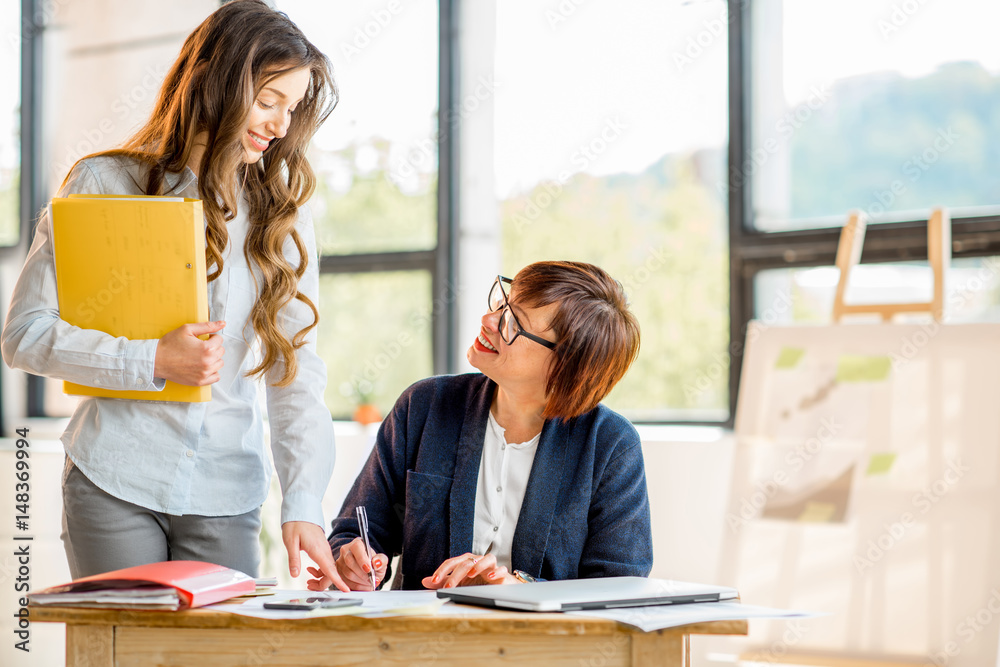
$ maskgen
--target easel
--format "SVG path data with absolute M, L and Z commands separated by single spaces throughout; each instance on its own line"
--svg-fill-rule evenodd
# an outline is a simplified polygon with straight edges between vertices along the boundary
M 853 542 L 846 555 L 861 554 L 869 538 L 881 539 L 885 524 L 914 509 L 911 494 L 943 477 L 947 462 L 958 456 L 969 462 L 969 477 L 939 498 L 942 504 L 926 513 L 914 512 L 919 527 L 902 535 L 899 547 L 895 542 L 863 571 L 849 565 L 837 570 L 836 552 L 821 560 L 847 593 L 839 603 L 844 624 L 828 634 L 844 644 L 844 650 L 827 652 L 807 642 L 782 644 L 780 630 L 769 632 L 770 642 L 738 653 L 739 660 L 845 667 L 921 667 L 930 661 L 920 648 L 896 657 L 886 649 L 885 619 L 893 617 L 887 592 L 900 563 L 923 569 L 920 593 L 914 597 L 913 623 L 920 623 L 916 636 L 930 636 L 935 653 L 954 639 L 954 628 L 966 610 L 981 608 L 980 593 L 954 583 L 958 565 L 953 551 L 967 545 L 980 546 L 982 556 L 970 557 L 970 562 L 993 563 L 1000 550 L 1000 534 L 996 520 L 968 521 L 969 510 L 980 505 L 977 497 L 1000 470 L 1000 457 L 994 456 L 990 444 L 1000 442 L 1000 430 L 990 416 L 989 395 L 981 396 L 1000 366 L 989 348 L 991 325 L 957 325 L 953 327 L 896 324 L 892 333 L 883 325 L 837 326 L 845 315 L 876 314 L 885 324 L 902 313 L 930 313 L 936 322 L 943 321 L 946 279 L 951 257 L 950 217 L 945 209 L 935 209 L 928 222 L 928 258 L 934 274 L 933 296 L 929 302 L 852 305 L 843 303 L 852 270 L 860 260 L 866 225 L 864 213 L 852 212 L 841 234 L 836 261 L 840 274 L 835 297 L 832 327 L 765 327 L 749 338 L 742 377 L 757 390 L 742 392 L 736 418 L 737 434 L 751 444 L 736 448 L 730 515 L 739 515 L 741 499 L 751 498 L 764 487 L 757 482 L 777 479 L 758 465 L 765 447 L 769 383 L 777 374 L 792 372 L 774 362 L 785 349 L 805 349 L 805 354 L 829 359 L 843 353 L 879 356 L 899 355 L 904 341 L 913 347 L 904 356 L 909 379 L 924 381 L 926 406 L 917 438 L 891 437 L 889 429 L 913 423 L 905 415 L 906 400 L 893 403 L 905 416 L 880 420 L 874 417 L 866 437 L 877 445 L 866 448 L 853 494 L 857 501 L 851 522 L 830 529 L 843 531 Z M 805 549 L 808 524 L 782 526 L 765 522 L 731 525 L 723 541 L 724 561 L 721 582 L 739 586 L 740 559 L 767 554 L 776 567 L 752 572 L 745 587 L 774 595 L 761 604 L 794 607 L 792 583 Z M 890 449 L 899 454 L 899 464 L 918 471 L 912 488 L 864 470 L 871 454 Z M 981 646 L 962 645 L 963 653 L 948 664 L 985 665 L 982 647 L 996 646 L 996 629 L 988 636 L 977 636 Z M 945 386 L 964 388 L 961 400 L 946 409 Z M 999 578 L 991 574 L 983 583 L 981 597 L 998 587 Z M 900 442 L 916 442 L 925 439 L 916 457 Z M 810 594 L 832 598 L 827 587 L 813 585 Z M 881 409 L 890 399 L 884 393 L 872 414 L 886 414 Z M 788 459 L 777 456 L 775 470 L 786 472 Z M 969 437 L 964 428 L 976 418 L 976 437 Z M 990 536 L 983 541 L 976 533 L 991 522 Z M 784 537 L 767 544 L 759 536 L 777 535 L 780 528 Z M 970 577 L 988 570 L 988 566 L 969 566 Z M 812 542 L 811 566 L 816 569 L 816 549 L 819 540 Z M 738 531 L 766 527 L 748 538 Z M 958 373 L 969 373 L 959 384 Z M 873 507 L 873 512 L 858 511 L 862 507 Z M 771 577 L 775 583 L 759 584 Z M 772 648 L 781 645 L 781 656 Z
M 946 279 L 951 259 L 951 220 L 946 208 L 933 209 L 927 228 L 928 240 L 928 259 L 934 275 L 934 289 L 931 301 L 918 303 L 872 304 L 845 304 L 845 297 L 852 269 L 859 263 L 868 220 L 862 211 L 851 211 L 840 236 L 836 261 L 840 274 L 836 290 L 833 309 L 833 323 L 840 323 L 844 315 L 865 314 L 879 314 L 884 322 L 891 322 L 894 316 L 904 313 L 929 312 L 937 322 L 943 321 Z
M 994 384 L 1000 373 L 999 324 L 863 324 L 779 327 L 754 323 L 748 337 L 741 382 L 755 390 L 741 392 L 735 420 L 737 441 L 732 464 L 732 482 L 722 541 L 719 583 L 739 587 L 745 603 L 832 612 L 833 617 L 802 621 L 809 628 L 791 641 L 782 638 L 794 627 L 773 623 L 751 633 L 749 646 L 735 640 L 715 643 L 712 650 L 750 661 L 845 667 L 921 667 L 933 663 L 967 667 L 996 664 L 1000 633 L 996 620 L 969 638 L 954 629 L 969 615 L 987 607 L 995 590 L 1000 590 L 1000 520 L 992 510 L 1000 501 L 995 481 L 1000 475 L 1000 421 L 996 420 Z M 822 438 L 816 425 L 829 418 L 840 425 L 837 436 L 825 439 L 809 462 L 814 472 L 825 460 L 837 463 L 845 459 L 826 456 L 849 450 L 859 437 L 866 441 L 856 460 L 849 515 L 844 523 L 767 518 L 767 503 L 785 488 L 793 489 L 810 469 L 794 465 L 787 453 L 809 454 L 796 435 L 772 436 L 776 417 L 823 385 L 843 355 L 873 358 L 900 355 L 898 363 L 883 380 L 844 380 L 827 398 L 826 408 L 812 409 L 812 420 L 802 420 L 801 440 Z M 872 470 L 873 456 L 889 451 L 896 455 L 891 469 Z M 794 367 L 776 362 L 789 348 L 803 351 Z M 934 499 L 915 505 L 915 498 L 929 489 Z M 963 474 L 958 479 L 947 472 L 959 460 Z M 946 650 L 953 653 L 956 640 L 961 650 L 957 656 L 941 658 Z M 799 381 L 798 390 L 790 390 L 790 380 Z M 905 515 L 910 526 L 899 529 Z M 852 414 L 864 417 L 852 425 Z

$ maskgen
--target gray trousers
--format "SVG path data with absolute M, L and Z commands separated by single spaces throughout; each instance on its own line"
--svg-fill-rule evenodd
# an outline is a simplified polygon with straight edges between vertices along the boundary
M 210 517 L 195 515 L 175 516 L 147 509 L 112 496 L 93 484 L 67 457 L 63 478 L 63 503 L 62 538 L 69 563 L 71 575 L 74 579 L 133 566 L 170 560 L 197 560 L 224 565 L 257 578 L 259 563 L 260 508 L 235 516 Z

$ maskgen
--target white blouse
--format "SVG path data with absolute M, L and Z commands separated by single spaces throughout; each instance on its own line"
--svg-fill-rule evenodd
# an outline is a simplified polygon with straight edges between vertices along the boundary
M 227 222 L 229 241 L 221 275 L 206 286 L 210 318 L 227 322 L 220 334 L 226 352 L 219 380 L 211 386 L 212 401 L 196 403 L 149 401 L 88 397 L 82 398 L 62 438 L 68 456 L 90 481 L 110 495 L 145 508 L 174 515 L 232 516 L 260 507 L 269 493 L 272 465 L 266 449 L 257 380 L 244 374 L 257 363 L 253 350 L 256 335 L 249 317 L 258 294 L 243 248 L 250 224 L 245 200 L 241 200 L 234 219 Z M 13 292 L 2 336 L 3 357 L 10 366 L 38 375 L 116 390 L 146 390 L 152 399 L 165 383 L 154 376 L 157 339 L 132 340 L 70 325 L 59 317 L 50 219 L 46 210 L 39 220 L 31 249 Z M 283 369 L 282 363 L 269 370 L 265 389 L 272 455 L 283 493 L 281 519 L 325 525 L 321 502 L 331 477 L 335 457 L 333 424 L 322 397 L 327 383 L 326 367 L 317 352 L 315 328 L 296 352 L 300 371 L 288 387 L 273 386 Z M 100 155 L 77 163 L 59 194 L 143 194 L 137 184 L 145 182 L 146 170 L 133 161 Z M 317 304 L 320 291 L 314 227 L 307 207 L 301 207 L 296 227 L 310 260 L 297 288 Z M 278 323 L 289 337 L 313 321 L 312 310 L 294 298 L 279 311 Z M 183 173 L 166 175 L 166 186 L 178 196 L 199 198 L 196 175 L 186 167 Z M 299 251 L 290 237 L 282 248 L 293 267 L 299 265 Z
M 505 430 L 498 423 L 490 411 L 480 466 L 475 507 L 473 554 L 484 555 L 491 547 L 498 563 L 512 570 L 511 555 L 513 537 L 541 433 L 524 443 L 506 443 Z

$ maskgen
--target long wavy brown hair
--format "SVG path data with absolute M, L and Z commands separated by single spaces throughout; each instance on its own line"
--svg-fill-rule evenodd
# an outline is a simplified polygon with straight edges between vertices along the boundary
M 310 259 L 295 226 L 299 207 L 306 203 L 315 190 L 315 175 L 305 156 L 311 138 L 339 100 L 329 59 L 313 45 L 285 14 L 275 11 L 260 0 L 233 0 L 210 15 L 187 39 L 162 85 L 149 121 L 118 149 L 95 154 L 135 158 L 149 166 L 146 184 L 138 184 L 147 195 L 165 194 L 165 174 L 181 172 L 190 160 L 197 136 L 202 135 L 206 143 L 198 174 L 198 188 L 206 220 L 206 257 L 210 281 L 221 275 L 228 238 L 226 223 L 235 217 L 240 190 L 247 200 L 249 225 L 244 251 L 249 264 L 259 267 L 262 279 L 250 318 L 261 345 L 262 359 L 247 375 L 263 376 L 276 367 L 281 374 L 273 384 L 286 387 L 298 373 L 295 351 L 305 344 L 306 336 L 318 323 L 318 309 L 297 287 Z M 295 110 L 284 137 L 273 139 L 260 163 L 246 166 L 242 139 L 250 112 L 260 90 L 274 77 L 306 67 L 312 73 L 305 96 Z M 295 298 L 313 311 L 313 322 L 290 337 L 277 322 L 278 311 Z M 295 267 L 286 258 L 282 249 L 289 237 L 297 248 L 299 260 Z

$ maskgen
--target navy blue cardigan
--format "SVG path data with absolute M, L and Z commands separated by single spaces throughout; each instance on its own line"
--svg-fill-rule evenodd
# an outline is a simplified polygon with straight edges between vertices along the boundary
M 356 505 L 366 505 L 372 549 L 390 556 L 401 553 L 402 589 L 422 589 L 422 578 L 431 575 L 445 559 L 471 551 L 477 486 L 488 413 L 497 384 L 479 373 L 428 378 L 412 385 L 402 394 L 380 428 L 373 452 L 345 500 L 339 517 L 333 520 L 329 540 L 334 553 L 359 535 L 354 513 Z M 632 424 L 603 405 L 573 420 L 547 420 L 543 427 L 512 542 L 512 566 L 534 576 L 551 580 L 606 576 L 647 576 L 652 566 L 652 545 L 648 497 L 639 437 Z

